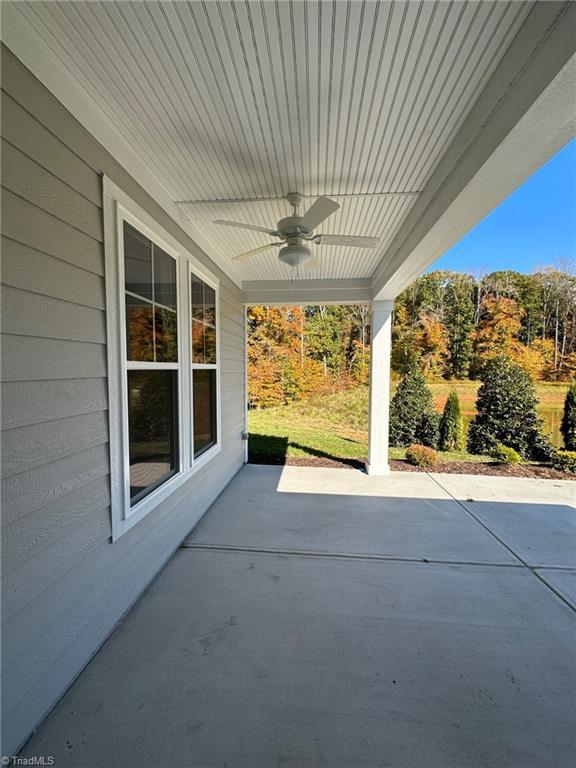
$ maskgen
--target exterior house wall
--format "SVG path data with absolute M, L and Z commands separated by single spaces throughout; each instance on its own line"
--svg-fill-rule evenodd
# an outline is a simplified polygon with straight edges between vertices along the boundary
M 3 754 L 13 754 L 57 700 L 243 463 L 244 391 L 244 322 L 240 291 L 5 47 L 2 52 L 2 267 L 3 417 L 2 421 L 3 647 Z M 112 543 L 111 528 L 106 363 L 106 315 L 103 242 L 102 173 L 109 177 L 220 280 L 222 451 L 131 530 Z

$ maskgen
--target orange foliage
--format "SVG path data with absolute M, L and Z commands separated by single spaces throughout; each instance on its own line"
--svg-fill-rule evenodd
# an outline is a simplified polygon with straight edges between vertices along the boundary
M 503 297 L 490 296 L 484 299 L 482 306 L 482 317 L 474 338 L 476 361 L 476 367 L 480 368 L 490 359 L 500 354 L 510 355 L 517 346 L 523 313 L 514 299 Z
M 422 352 L 420 360 L 423 372 L 428 379 L 440 379 L 444 372 L 449 355 L 448 348 L 448 336 L 445 326 L 440 319 L 429 313 L 423 312 L 419 316 L 420 325 L 418 336 L 419 345 Z

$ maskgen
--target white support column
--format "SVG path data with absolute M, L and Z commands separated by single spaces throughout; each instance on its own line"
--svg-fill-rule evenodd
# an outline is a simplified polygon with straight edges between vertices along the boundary
M 369 437 L 368 460 L 366 467 L 368 475 L 383 476 L 390 472 L 388 460 L 390 380 L 391 335 L 393 300 L 378 300 L 372 302 L 370 382 L 369 417 Z

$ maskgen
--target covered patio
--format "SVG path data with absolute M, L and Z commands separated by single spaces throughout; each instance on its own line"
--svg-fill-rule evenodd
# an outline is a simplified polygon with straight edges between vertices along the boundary
M 576 4 L 569 2 L 234 2 L 2 2 L 2 594 L 3 761 L 46 755 L 58 766 L 229 768 L 407 766 L 414 768 L 561 768 L 573 764 L 574 671 L 572 485 L 389 473 L 388 420 L 393 298 L 576 135 Z M 368 472 L 247 466 L 246 309 L 247 305 L 371 304 Z
M 391 766 L 561 768 L 576 759 L 573 724 L 575 702 L 574 649 L 576 577 L 574 486 L 569 482 L 393 472 L 388 478 L 369 477 L 356 470 L 245 465 L 26 746 L 21 756 L 53 756 L 58 767 L 157 765 L 231 768 Z

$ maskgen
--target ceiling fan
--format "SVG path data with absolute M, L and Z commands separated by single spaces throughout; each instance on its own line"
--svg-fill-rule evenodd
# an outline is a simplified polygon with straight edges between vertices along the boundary
M 379 238 L 354 236 L 315 234 L 314 230 L 340 207 L 338 203 L 326 197 L 319 197 L 302 217 L 298 215 L 298 209 L 303 199 L 301 193 L 293 192 L 286 195 L 286 199 L 293 209 L 292 215 L 281 219 L 273 229 L 255 225 L 216 219 L 215 224 L 262 232 L 279 239 L 280 242 L 272 242 L 235 256 L 233 260 L 242 261 L 271 248 L 280 247 L 279 256 L 280 261 L 292 267 L 299 267 L 305 265 L 307 270 L 317 266 L 318 258 L 307 244 L 345 246 L 367 248 L 375 248 L 379 242 Z

